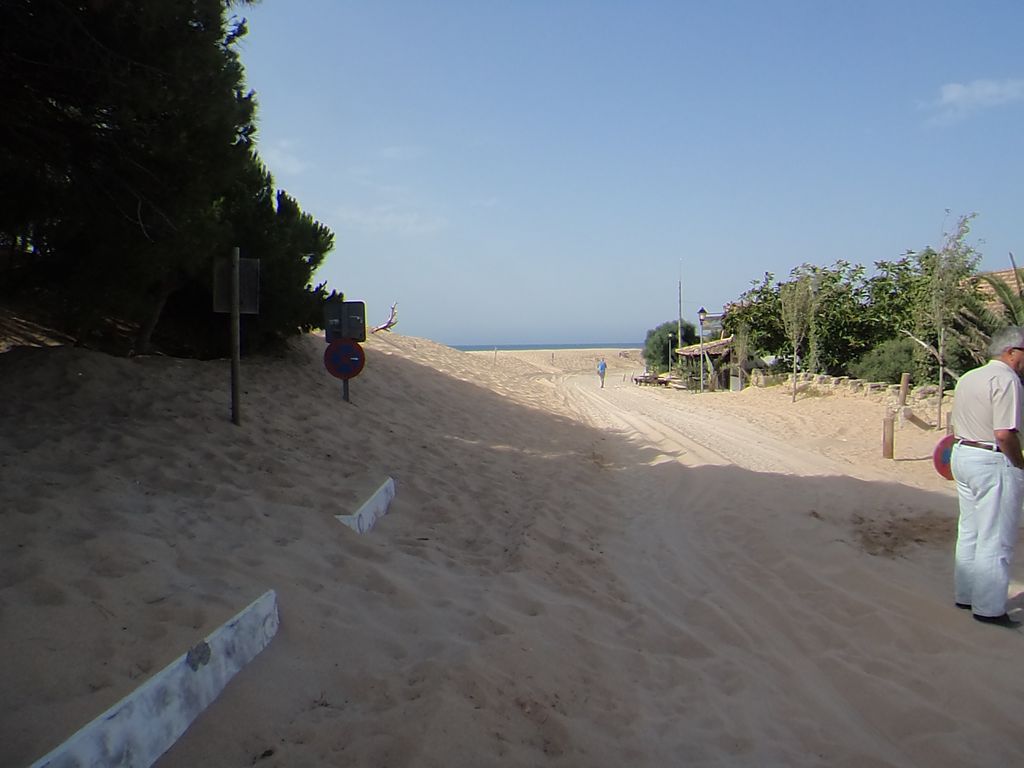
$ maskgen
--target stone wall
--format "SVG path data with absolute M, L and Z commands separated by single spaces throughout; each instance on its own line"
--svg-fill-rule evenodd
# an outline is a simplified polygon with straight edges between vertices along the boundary
M 900 385 L 883 382 L 872 382 L 843 376 L 837 377 L 822 374 L 796 373 L 798 391 L 805 392 L 812 391 L 817 394 L 831 394 L 844 396 L 867 397 L 877 401 L 887 402 L 895 409 L 898 404 Z M 906 405 L 911 406 L 918 406 L 924 409 L 930 405 L 934 411 L 938 404 L 938 384 L 928 384 L 909 388 Z M 776 382 L 792 387 L 793 375 L 780 375 L 779 380 L 757 385 L 766 386 Z M 953 391 L 949 389 L 944 391 L 943 402 L 951 405 Z M 765 380 L 777 377 L 764 376 Z

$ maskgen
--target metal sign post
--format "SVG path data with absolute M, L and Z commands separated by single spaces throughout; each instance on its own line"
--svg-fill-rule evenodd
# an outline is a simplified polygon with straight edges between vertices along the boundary
M 236 425 L 240 425 L 240 397 L 239 393 L 240 363 L 240 296 L 239 279 L 240 249 L 236 247 L 232 249 L 231 266 L 231 311 L 230 315 L 231 325 L 231 394 L 232 422 Z
M 230 259 L 217 260 L 214 264 L 213 287 L 213 311 L 217 313 L 230 313 L 231 377 L 231 420 L 236 425 L 240 425 L 240 356 L 241 314 L 259 314 L 259 259 L 240 259 L 240 248 L 233 247 Z

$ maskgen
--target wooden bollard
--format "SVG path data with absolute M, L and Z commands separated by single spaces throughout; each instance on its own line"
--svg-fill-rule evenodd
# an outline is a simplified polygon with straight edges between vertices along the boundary
M 906 405 L 907 398 L 909 390 L 910 377 L 910 373 L 903 373 L 901 377 L 898 404 L 901 408 Z
M 882 458 L 891 459 L 894 457 L 894 424 L 895 418 L 893 413 L 887 413 L 883 420 L 882 447 Z

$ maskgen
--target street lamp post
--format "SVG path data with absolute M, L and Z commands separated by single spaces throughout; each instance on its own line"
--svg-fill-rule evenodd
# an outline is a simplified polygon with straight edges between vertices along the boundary
M 700 359 L 700 393 L 703 394 L 704 390 L 704 360 L 703 345 L 704 337 L 703 324 L 708 312 L 702 307 L 698 310 L 699 336 L 700 347 L 699 351 Z
M 667 369 L 668 374 L 671 374 L 671 365 L 673 346 L 673 341 L 674 335 L 669 332 L 668 337 L 669 345 L 668 343 L 667 364 Z

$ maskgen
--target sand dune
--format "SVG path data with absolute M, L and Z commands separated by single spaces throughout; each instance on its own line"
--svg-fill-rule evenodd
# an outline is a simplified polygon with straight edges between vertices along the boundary
M 1024 685 L 1016 671 L 1023 635 L 978 624 L 951 606 L 951 557 L 956 497 L 930 467 L 936 433 L 908 424 L 897 433 L 897 461 L 879 457 L 883 401 L 806 392 L 795 404 L 781 388 L 700 395 L 632 386 L 628 375 L 642 366 L 635 351 L 461 353 L 426 340 L 387 334 L 368 341 L 366 370 L 352 382 L 349 405 L 322 366 L 323 339 L 303 338 L 285 359 L 244 360 L 242 427 L 229 422 L 228 365 L 159 358 L 117 359 L 70 347 L 13 349 L 0 355 L 0 642 L 8 654 L 0 670 L 0 766 L 24 766 L 44 754 L 270 587 L 279 592 L 281 631 L 157 765 L 162 766 L 910 766 L 1013 765 L 1024 742 L 1015 713 Z M 389 514 L 362 537 L 332 517 L 351 512 L 390 475 L 399 488 Z M 611 365 L 605 390 L 598 389 L 594 365 L 602 354 Z

